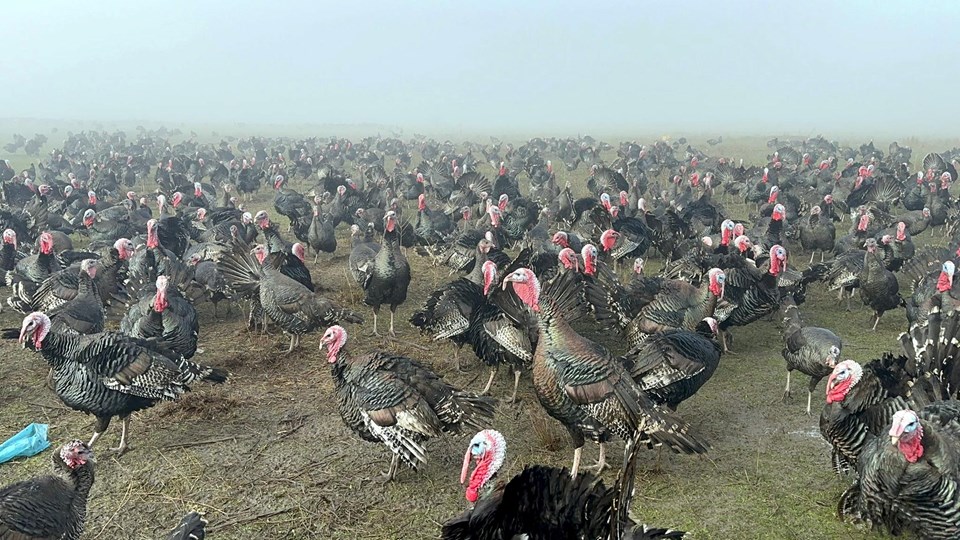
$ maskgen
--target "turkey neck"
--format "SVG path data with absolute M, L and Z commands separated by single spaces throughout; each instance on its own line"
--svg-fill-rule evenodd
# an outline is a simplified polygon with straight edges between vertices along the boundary
M 11 270 L 14 268 L 16 255 L 16 250 L 12 244 L 4 243 L 0 252 L 0 266 L 4 270 Z
M 88 496 L 94 480 L 94 476 L 93 463 L 89 461 L 78 468 L 71 471 L 70 478 L 74 487 L 74 496 L 71 502 L 73 520 L 72 518 L 69 528 L 67 534 L 63 537 L 67 540 L 79 539 L 82 532 L 85 520 Z
M 876 252 L 872 253 L 866 250 L 864 258 L 864 264 L 862 281 L 868 281 L 877 278 L 885 269 L 880 258 Z
M 476 251 L 474 268 L 468 276 L 466 276 L 468 280 L 479 285 L 483 286 L 484 282 L 484 277 L 482 269 L 482 265 L 489 259 L 488 254 L 478 249 Z
M 786 310 L 784 319 L 788 319 L 783 332 L 783 336 L 787 337 L 792 335 L 803 328 L 804 325 L 798 309 L 795 308 Z
M 346 353 L 342 347 L 337 353 L 336 357 L 336 361 L 330 364 L 331 372 L 335 380 L 340 380 L 344 378 L 348 362 L 348 358 Z
M 376 260 L 376 265 L 382 268 L 393 267 L 399 262 L 406 262 L 405 258 L 400 250 L 399 237 L 397 230 L 399 223 L 393 231 L 385 231 L 383 236 L 384 240 L 384 248 L 377 253 Z
M 67 357 L 75 354 L 75 350 L 79 344 L 79 336 L 75 335 L 66 335 L 58 333 L 50 332 L 44 339 L 40 353 L 52 368 L 57 369 L 72 361 Z
M 704 281 L 699 290 L 699 301 L 696 310 L 694 324 L 698 323 L 702 319 L 707 316 L 711 316 L 714 312 L 719 299 L 719 298 L 710 291 L 710 281 L 709 278 Z
M 94 284 L 94 278 L 91 278 L 87 272 L 81 271 L 78 277 L 77 297 L 86 294 L 96 294 L 96 288 Z

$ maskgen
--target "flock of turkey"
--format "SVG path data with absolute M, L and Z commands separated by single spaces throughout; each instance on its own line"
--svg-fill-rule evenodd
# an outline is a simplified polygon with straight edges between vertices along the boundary
M 56 476 L 27 479 L 0 489 L 0 539 L 80 538 L 94 478 L 93 449 L 114 418 L 122 424 L 116 456 L 130 449 L 132 414 L 206 384 L 231 384 L 228 371 L 202 363 L 203 340 L 197 303 L 240 305 L 248 332 L 288 334 L 290 352 L 316 356 L 300 343 L 304 335 L 319 336 L 334 384 L 337 408 L 344 423 L 363 439 L 385 446 L 391 458 L 385 481 L 427 462 L 427 439 L 472 432 L 461 475 L 471 509 L 443 524 L 441 535 L 448 539 L 567 538 L 683 538 L 684 532 L 638 524 L 629 516 L 637 453 L 654 446 L 685 454 L 707 454 L 712 443 L 692 429 L 677 408 L 711 379 L 740 328 L 767 317 L 782 321 L 787 398 L 794 370 L 809 376 L 807 415 L 821 403 L 820 431 L 832 448 L 832 467 L 853 482 L 837 506 L 842 518 L 935 539 L 960 537 L 960 369 L 954 369 L 960 343 L 960 285 L 953 280 L 960 255 L 957 200 L 950 195 L 960 150 L 929 154 L 914 168 L 910 149 L 893 143 L 886 153 L 869 144 L 852 149 L 820 137 L 800 141 L 772 142 L 767 162 L 753 165 L 703 152 L 682 141 L 611 146 L 591 138 L 534 138 L 521 145 L 438 142 L 428 138 L 292 139 L 249 138 L 202 145 L 192 138 L 174 145 L 164 133 L 141 131 L 132 139 L 122 132 L 69 134 L 63 144 L 23 171 L 1 160 L 0 260 L 10 308 L 23 314 L 21 327 L 3 330 L 3 337 L 38 353 L 50 367 L 47 384 L 66 406 L 97 418 L 90 442 L 70 441 L 53 453 Z M 491 370 L 481 391 L 457 389 L 435 372 L 441 362 L 412 359 L 386 350 L 360 356 L 350 354 L 349 335 L 396 333 L 396 308 L 408 301 L 412 256 L 461 275 L 437 286 L 408 322 L 434 341 L 450 341 L 458 370 L 464 346 Z M 511 479 L 499 479 L 507 442 L 495 428 L 494 411 L 516 400 L 522 377 L 530 377 L 540 406 L 568 431 L 574 451 L 570 470 L 533 465 Z M 898 353 L 859 363 L 843 355 L 843 340 L 830 329 L 806 325 L 801 312 L 810 286 L 837 291 L 837 310 L 851 309 L 855 297 L 873 314 L 865 329 L 874 329 L 886 312 L 905 308 L 907 322 Z M 332 301 L 332 271 L 349 271 L 364 306 Z M 597 475 L 607 467 L 607 447 L 622 440 L 623 458 L 614 485 L 606 487 Z M 204 520 L 191 512 L 167 538 L 204 538 Z M 502 365 L 514 373 L 513 388 L 498 399 L 490 396 L 495 373 Z M 627 350 L 617 355 L 587 336 L 620 334 Z M 586 441 L 600 445 L 596 465 L 580 464 Z M 274 191 L 272 210 L 248 204 L 262 190 Z M 322 254 L 349 252 L 348 268 L 333 268 Z M 554 159 L 582 182 L 557 183 Z M 916 246 L 912 238 L 930 229 L 935 247 Z M 735 220 L 722 201 L 747 209 L 748 219 Z M 658 276 L 644 273 L 647 259 L 662 260 Z M 15 153 L 28 142 L 19 136 L 5 149 Z M 826 398 L 815 397 L 816 387 L 826 377 Z

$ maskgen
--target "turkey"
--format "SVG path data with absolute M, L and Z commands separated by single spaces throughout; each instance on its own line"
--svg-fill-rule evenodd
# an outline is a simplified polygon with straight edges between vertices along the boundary
M 565 312 L 578 307 L 575 303 L 581 301 L 572 273 L 561 274 L 541 296 L 541 285 L 533 270 L 521 268 L 504 277 L 503 287 L 512 283 L 514 294 L 533 312 L 533 320 L 528 320 L 527 325 L 536 325 L 539 335 L 533 357 L 533 380 L 538 399 L 547 412 L 567 428 L 575 449 L 571 475 L 577 476 L 583 444 L 586 437 L 600 444 L 600 454 L 596 467 L 600 471 L 606 466 L 604 445 L 614 434 L 625 440 L 640 432 L 653 443 L 668 445 L 674 451 L 688 453 L 705 453 L 708 446 L 692 434 L 684 421 L 652 402 L 633 380 L 621 361 L 615 358 L 603 347 L 577 334 L 564 318 Z
M 345 424 L 366 441 L 377 442 L 387 446 L 393 454 L 390 466 L 385 476 L 386 481 L 395 479 L 400 461 L 416 470 L 426 462 L 426 450 L 422 444 L 428 439 L 441 436 L 445 433 L 459 433 L 465 428 L 481 429 L 493 419 L 495 399 L 457 390 L 416 360 L 384 352 L 377 352 L 362 356 L 350 356 L 345 349 L 347 334 L 341 326 L 330 326 L 321 339 L 321 351 L 325 346 L 334 382 L 338 410 Z
M 957 489 L 960 478 L 960 401 L 941 401 L 929 405 L 918 411 L 907 409 L 897 411 L 885 426 L 886 436 L 878 436 L 866 445 L 858 464 L 858 483 L 844 494 L 841 503 L 845 508 L 856 507 L 860 516 L 875 524 L 882 524 L 894 534 L 899 534 L 904 530 L 914 531 L 921 539 L 946 540 L 960 538 L 960 494 Z
M 781 305 L 784 347 L 781 352 L 787 367 L 787 381 L 783 397 L 784 401 L 791 397 L 791 373 L 796 370 L 810 377 L 806 413 L 811 415 L 812 395 L 814 390 L 821 380 L 832 372 L 842 351 L 842 340 L 829 329 L 804 325 L 800 312 L 793 298 L 788 297 Z
M 826 252 L 832 252 L 834 248 L 836 233 L 835 227 L 832 221 L 827 217 L 822 215 L 822 211 L 820 206 L 814 206 L 811 210 L 808 218 L 800 223 L 799 228 L 799 234 L 801 246 L 812 253 L 809 263 L 812 265 L 817 251 L 820 251 L 821 259 L 822 264 Z
M 18 250 L 17 236 L 16 232 L 11 229 L 5 229 L 2 235 L 2 244 L 0 244 L 0 279 L 0 285 L 6 285 L 9 273 L 14 270 L 16 263 L 27 255 Z
M 956 380 L 957 336 L 960 331 L 960 312 L 941 315 L 939 306 L 935 306 L 925 324 L 914 324 L 899 340 L 904 353 L 898 357 L 888 354 L 863 366 L 848 360 L 837 365 L 827 384 L 827 402 L 820 420 L 821 432 L 834 448 L 834 465 L 838 472 L 855 466 L 859 480 L 842 495 L 838 509 L 841 515 L 881 524 L 895 534 L 911 529 L 922 538 L 956 538 L 960 530 L 960 501 L 953 486 L 960 472 L 957 467 L 960 462 L 960 405 Z
M 320 252 L 329 253 L 335 253 L 337 246 L 337 241 L 333 223 L 329 216 L 325 214 L 322 217 L 318 206 L 313 206 L 313 217 L 308 230 L 307 239 L 308 244 L 315 254 L 314 265 L 318 261 Z
M 161 241 L 160 230 L 160 222 L 154 218 L 147 222 L 146 231 L 146 249 L 139 249 L 130 257 L 128 267 L 128 275 L 131 282 L 137 284 L 150 284 L 155 282 L 158 275 L 190 275 L 192 271 L 180 258 L 177 254 L 166 248 Z
M 100 254 L 87 252 L 61 252 L 58 258 L 67 259 L 66 255 L 81 257 L 99 257 L 99 260 L 93 260 L 93 284 L 101 304 L 100 310 L 126 297 L 126 290 L 124 286 L 126 279 L 127 262 L 134 251 L 132 241 L 125 239 L 118 239 L 112 247 L 101 250 Z M 85 259 L 80 260 L 49 276 L 36 290 L 29 305 L 17 299 L 17 310 L 24 314 L 34 311 L 49 312 L 70 301 L 77 296 L 80 283 L 78 270 Z
M 101 332 L 105 329 L 106 313 L 95 283 L 98 268 L 96 262 L 92 259 L 85 259 L 80 263 L 79 272 L 75 269 L 77 286 L 73 297 L 49 309 L 46 313 L 51 318 L 52 324 L 51 330 L 57 332 L 70 332 L 82 335 Z
M 122 431 L 120 445 L 116 450 L 121 454 L 127 450 L 130 414 L 153 406 L 160 400 L 173 400 L 186 391 L 191 383 L 202 380 L 214 383 L 224 383 L 228 374 L 221 369 L 200 365 L 158 350 L 161 344 L 155 344 L 114 332 L 80 335 L 51 331 L 51 320 L 45 313 L 36 312 L 25 316 L 20 330 L 5 330 L 2 335 L 9 340 L 18 335 L 18 340 L 23 346 L 39 352 L 53 369 L 57 394 L 63 403 L 72 409 L 94 415 L 98 419 L 89 447 L 93 445 L 106 429 L 114 415 L 122 420 Z
M 249 254 L 237 250 L 219 261 L 219 267 L 230 287 L 241 295 L 250 298 L 257 298 L 263 317 L 268 317 L 290 336 L 289 352 L 299 345 L 300 336 L 322 327 L 339 322 L 363 323 L 363 319 L 351 310 L 343 308 L 290 277 L 283 274 L 280 269 L 284 253 L 267 253 L 266 247 L 261 244 L 254 247 Z
M 680 403 L 694 395 L 712 376 L 719 365 L 722 348 L 715 338 L 718 330 L 717 322 L 709 316 L 699 323 L 694 331 L 673 329 L 652 335 L 639 346 L 623 357 L 625 366 L 642 391 L 655 402 L 675 411 Z
M 47 277 L 61 269 L 53 251 L 53 237 L 49 232 L 45 232 L 40 235 L 38 253 L 26 257 L 17 262 L 13 270 L 7 273 L 7 285 L 12 288 L 11 295 L 7 300 L 8 305 L 14 308 L 30 305 L 36 291 Z
M 754 265 L 743 268 L 731 269 L 727 274 L 726 284 L 730 306 L 722 311 L 718 310 L 715 316 L 720 322 L 721 339 L 725 352 L 728 346 L 729 328 L 736 326 L 745 326 L 777 311 L 785 298 L 802 297 L 808 283 L 820 277 L 816 270 L 809 269 L 801 273 L 787 269 L 788 258 L 786 249 L 779 245 L 775 245 L 770 248 L 768 259 L 758 266 Z
M 877 242 L 871 238 L 865 242 L 866 250 L 863 267 L 859 275 L 860 293 L 861 300 L 874 311 L 874 320 L 871 330 L 875 331 L 883 312 L 905 306 L 905 302 L 899 293 L 899 284 L 895 274 L 885 268 L 883 261 L 877 252 Z
M 199 332 L 199 322 L 195 308 L 188 300 L 181 295 L 176 283 L 172 284 L 167 276 L 158 276 L 154 287 L 146 288 L 138 301 L 130 306 L 126 314 L 120 322 L 120 331 L 132 337 L 147 340 L 152 338 L 160 341 L 167 348 L 177 355 L 190 360 L 197 351 L 197 343 Z
M 55 476 L 45 476 L 19 482 L 0 488 L 0 538 L 12 540 L 79 540 L 83 533 L 89 493 L 94 481 L 94 457 L 90 448 L 81 441 L 72 441 L 59 448 L 53 455 L 54 470 L 62 473 Z
M 348 263 L 351 274 L 357 284 L 362 288 L 366 287 L 372 274 L 373 262 L 382 247 L 373 240 L 375 230 L 374 226 L 371 222 L 363 232 L 358 225 L 351 225 L 352 248 Z
M 289 219 L 291 228 L 295 229 L 309 223 L 309 219 L 311 215 L 311 206 L 301 194 L 285 187 L 286 179 L 281 175 L 277 175 L 274 179 L 275 198 L 274 199 L 274 207 L 277 212 Z
M 490 288 L 491 281 L 496 277 L 496 265 L 490 261 L 485 261 L 481 267 L 482 282 L 478 283 L 470 276 L 459 278 L 434 291 L 425 301 L 422 307 L 411 316 L 410 321 L 412 325 L 420 330 L 421 334 L 428 333 L 432 335 L 432 340 L 450 339 L 455 344 L 454 365 L 460 369 L 459 350 L 470 340 L 468 331 L 473 320 L 473 313 L 486 301 L 484 291 Z M 489 391 L 489 386 L 483 392 Z
M 678 329 L 693 330 L 704 318 L 713 316 L 717 303 L 724 295 L 726 274 L 718 268 L 713 268 L 707 272 L 708 278 L 702 282 L 699 288 L 679 280 L 670 280 L 668 286 L 662 287 L 649 303 L 640 309 L 639 313 L 626 327 L 625 331 L 629 343 L 634 346 L 638 345 L 651 334 L 670 329 Z
M 391 210 L 384 215 L 384 224 L 383 245 L 376 254 L 366 271 L 368 278 L 361 284 L 364 291 L 364 303 L 373 307 L 374 318 L 373 331 L 374 335 L 379 335 L 377 328 L 377 323 L 379 311 L 382 304 L 388 304 L 390 308 L 390 322 L 389 331 L 390 335 L 396 337 L 394 326 L 394 318 L 397 307 L 406 300 L 408 287 L 411 279 L 409 263 L 400 248 L 397 214 Z
M 905 301 L 907 319 L 910 324 L 925 320 L 935 302 L 939 304 L 946 311 L 960 310 L 960 280 L 955 280 L 956 264 L 947 250 L 933 249 L 928 249 L 904 267 L 904 273 L 912 277 L 912 293 Z
M 632 440 L 625 450 L 625 461 L 614 488 L 607 488 L 599 478 L 588 473 L 572 478 L 566 469 L 535 465 L 525 467 L 523 471 L 508 481 L 498 481 L 498 475 L 506 457 L 506 441 L 501 433 L 489 429 L 477 433 L 472 439 L 464 457 L 460 482 L 467 485 L 465 497 L 472 505 L 470 509 L 443 524 L 441 534 L 442 540 L 500 540 L 518 538 L 537 540 L 621 539 L 629 540 L 682 539 L 686 533 L 670 529 L 656 528 L 634 522 L 628 514 L 633 493 L 633 476 L 637 444 Z M 476 465 L 471 472 L 470 467 L 475 461 Z

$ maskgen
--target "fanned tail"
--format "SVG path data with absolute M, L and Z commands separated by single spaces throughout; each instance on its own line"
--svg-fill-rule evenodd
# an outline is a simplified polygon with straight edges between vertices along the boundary
M 237 244 L 231 253 L 223 256 L 217 263 L 217 267 L 230 289 L 242 298 L 251 298 L 259 295 L 260 279 L 260 267 L 256 260 Z

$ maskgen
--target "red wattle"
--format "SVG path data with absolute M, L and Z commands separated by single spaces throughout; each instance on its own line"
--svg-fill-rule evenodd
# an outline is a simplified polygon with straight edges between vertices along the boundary
M 908 462 L 915 463 L 924 455 L 924 449 L 919 436 L 915 436 L 910 440 L 905 442 L 901 440 L 898 445 L 898 448 Z
M 941 272 L 937 282 L 937 291 L 941 293 L 949 291 L 952 287 L 952 281 L 950 276 L 945 272 Z
M 835 386 L 831 386 L 832 378 L 828 382 L 828 388 L 826 396 L 826 401 L 828 404 L 843 401 L 849 389 L 850 383 L 849 379 Z
M 483 459 L 478 462 L 478 465 L 471 475 L 470 480 L 465 495 L 466 499 L 471 502 L 476 502 L 479 497 L 479 490 L 482 486 L 482 484 L 487 475 L 487 471 L 490 465 L 490 459 Z

